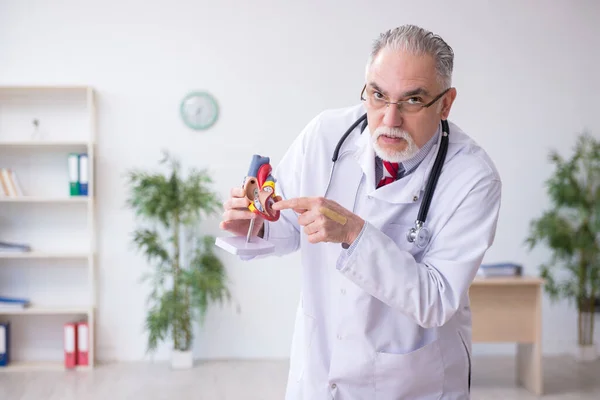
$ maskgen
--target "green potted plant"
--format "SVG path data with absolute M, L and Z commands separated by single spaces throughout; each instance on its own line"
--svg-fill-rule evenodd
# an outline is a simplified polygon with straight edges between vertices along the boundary
M 554 172 L 546 183 L 551 205 L 540 217 L 531 221 L 529 236 L 525 239 L 531 250 L 540 243 L 549 247 L 551 252 L 550 261 L 540 266 L 541 276 L 545 281 L 545 290 L 553 302 L 560 299 L 566 299 L 578 310 L 578 350 L 577 355 L 580 360 L 595 360 L 597 355 L 594 339 L 594 325 L 595 313 L 599 312 L 600 278 L 600 143 L 588 134 L 583 132 L 578 138 L 572 154 L 568 159 L 561 157 L 556 150 L 549 153 L 549 160 L 554 166 Z
M 213 182 L 206 170 L 191 169 L 185 177 L 178 161 L 163 150 L 164 157 L 159 163 L 167 167 L 165 172 L 148 172 L 135 169 L 128 171 L 127 178 L 129 193 L 127 204 L 134 212 L 140 224 L 133 233 L 132 242 L 139 252 L 143 253 L 148 263 L 153 265 L 153 271 L 142 276 L 142 281 L 150 281 L 152 286 L 148 300 L 149 308 L 145 321 L 145 328 L 148 333 L 148 351 L 154 351 L 159 343 L 170 338 L 173 344 L 171 362 L 173 368 L 190 368 L 193 363 L 192 349 L 194 321 L 203 322 L 207 309 L 211 303 L 230 300 L 225 267 L 213 251 L 215 239 L 209 235 L 202 235 L 200 231 L 200 221 L 216 213 L 221 203 L 218 197 L 208 186 Z

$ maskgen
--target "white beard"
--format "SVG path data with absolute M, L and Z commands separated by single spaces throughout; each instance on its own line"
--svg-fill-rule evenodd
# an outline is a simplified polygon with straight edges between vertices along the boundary
M 374 150 L 378 157 L 386 161 L 397 163 L 405 161 L 415 156 L 419 150 L 419 149 L 409 133 L 399 128 L 379 127 L 372 135 L 372 145 Z M 382 135 L 401 138 L 407 142 L 406 148 L 400 152 L 382 148 L 378 142 L 378 138 Z

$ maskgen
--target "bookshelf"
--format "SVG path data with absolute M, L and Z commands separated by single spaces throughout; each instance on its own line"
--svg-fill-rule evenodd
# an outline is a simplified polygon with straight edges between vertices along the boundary
M 5 253 L 0 253 L 0 259 L 6 258 L 9 259 L 86 259 L 91 256 L 87 253 L 79 253 L 71 252 L 73 253 L 59 252 L 49 252 L 29 251 L 31 252 L 16 253 L 18 252 L 12 253 L 9 252 Z
M 23 203 L 86 203 L 92 200 L 85 197 L 78 198 L 76 197 L 71 198 L 65 197 L 59 197 L 25 196 L 21 196 L 19 197 L 8 197 L 0 198 L 0 202 Z
M 15 178 L 19 193 L 10 192 L 0 183 L 0 241 L 30 245 L 27 251 L 0 251 L 0 296 L 27 298 L 31 303 L 24 308 L 0 308 L 0 322 L 10 322 L 10 364 L 0 368 L 0 373 L 24 371 L 65 369 L 64 354 L 64 324 L 75 322 L 87 322 L 89 366 L 76 366 L 74 370 L 90 370 L 95 364 L 96 270 L 96 221 L 95 176 L 97 131 L 96 124 L 96 96 L 93 88 L 86 86 L 0 86 L 0 178 L 5 177 L 6 169 Z M 69 189 L 72 176 L 68 158 L 74 154 L 87 154 L 87 194 L 73 195 Z

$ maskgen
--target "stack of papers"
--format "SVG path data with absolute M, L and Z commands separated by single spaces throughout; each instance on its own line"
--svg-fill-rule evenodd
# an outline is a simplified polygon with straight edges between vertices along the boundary
M 20 298 L 6 297 L 0 296 L 0 310 L 6 310 L 23 309 L 29 306 L 29 300 Z
M 25 244 L 14 243 L 4 242 L 0 242 L 0 252 L 29 252 L 31 251 L 31 247 Z
M 521 276 L 523 269 L 522 265 L 514 263 L 508 262 L 503 263 L 482 264 L 478 272 L 478 276 L 489 277 L 496 277 L 500 276 L 504 277 L 509 276 Z

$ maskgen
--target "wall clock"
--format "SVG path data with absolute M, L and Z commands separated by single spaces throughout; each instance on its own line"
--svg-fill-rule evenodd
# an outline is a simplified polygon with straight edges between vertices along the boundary
M 182 101 L 180 107 L 180 111 L 181 117 L 186 125 L 190 128 L 196 130 L 206 130 L 214 125 L 218 118 L 219 112 L 218 105 L 215 99 L 210 93 L 201 91 L 195 91 L 186 95 Z

